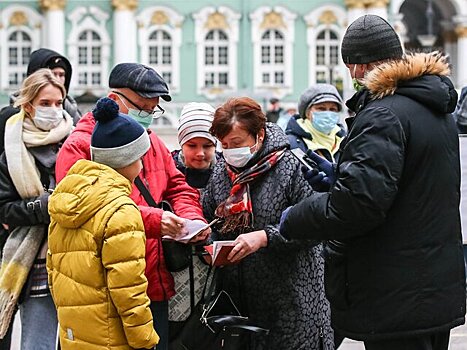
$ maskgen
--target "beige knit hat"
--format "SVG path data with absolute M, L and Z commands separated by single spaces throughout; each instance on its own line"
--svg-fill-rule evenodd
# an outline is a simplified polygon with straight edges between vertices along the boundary
M 214 136 L 210 134 L 209 130 L 212 124 L 215 110 L 212 106 L 206 103 L 191 102 L 185 105 L 182 110 L 179 121 L 178 136 L 178 140 L 181 147 L 182 145 L 191 139 L 198 137 L 206 138 L 216 144 L 216 140 Z

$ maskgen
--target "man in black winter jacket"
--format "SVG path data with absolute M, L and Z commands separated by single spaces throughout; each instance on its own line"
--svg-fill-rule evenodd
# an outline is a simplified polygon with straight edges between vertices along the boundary
M 333 327 L 346 337 L 364 341 L 367 350 L 394 349 L 448 349 L 450 329 L 464 323 L 465 307 L 465 283 L 459 210 L 460 186 L 459 146 L 455 122 L 450 115 L 456 106 L 457 94 L 447 75 L 451 72 L 445 58 L 440 53 L 404 55 L 398 36 L 386 20 L 374 15 L 367 15 L 359 18 L 349 26 L 342 42 L 342 57 L 356 83 L 362 87 L 346 104 L 356 115 L 350 125 L 349 134 L 341 145 L 342 154 L 336 166 L 336 181 L 328 193 L 315 193 L 283 214 L 280 233 L 288 239 L 321 239 L 326 241 L 325 283 L 327 296 L 331 303 Z

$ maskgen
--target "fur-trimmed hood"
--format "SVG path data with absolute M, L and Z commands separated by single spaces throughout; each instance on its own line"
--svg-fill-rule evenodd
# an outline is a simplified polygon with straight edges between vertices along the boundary
M 453 112 L 457 101 L 457 94 L 453 85 L 448 76 L 450 72 L 449 64 L 447 62 L 447 57 L 438 52 L 422 53 L 409 54 L 400 60 L 390 61 L 377 66 L 367 74 L 363 82 L 372 99 L 380 99 L 394 94 L 401 95 L 414 99 L 430 108 L 443 113 L 449 113 Z

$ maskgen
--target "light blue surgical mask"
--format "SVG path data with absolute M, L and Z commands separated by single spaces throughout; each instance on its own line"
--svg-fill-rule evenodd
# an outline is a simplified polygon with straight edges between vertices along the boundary
M 317 111 L 313 113 L 312 124 L 315 129 L 325 134 L 329 134 L 336 125 L 339 120 L 339 115 L 337 112 L 329 111 Z
M 135 109 L 133 108 L 129 108 L 123 99 L 119 96 L 119 97 L 121 101 L 128 110 L 127 115 L 129 116 L 140 124 L 145 130 L 149 129 L 149 128 L 152 123 L 153 119 L 153 115 L 147 111 Z
M 150 126 L 152 124 L 153 118 L 152 114 L 149 113 L 145 111 L 141 111 L 136 109 L 129 108 L 128 111 L 128 115 L 133 119 L 139 123 L 143 128 L 147 130 Z

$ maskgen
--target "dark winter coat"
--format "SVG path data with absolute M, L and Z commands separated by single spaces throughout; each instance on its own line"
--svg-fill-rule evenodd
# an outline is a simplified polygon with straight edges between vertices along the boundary
M 283 210 L 311 194 L 312 190 L 301 174 L 299 161 L 287 150 L 284 157 L 269 171 L 250 185 L 251 196 L 254 215 L 254 227 L 252 231 L 265 230 L 268 237 L 268 246 L 259 250 L 242 260 L 240 264 L 225 267 L 219 270 L 221 287 L 229 292 L 253 321 L 262 326 L 270 329 L 269 337 L 260 339 L 256 338 L 257 342 L 251 349 L 260 350 L 291 349 L 295 350 L 326 349 L 333 349 L 333 332 L 330 326 L 329 305 L 324 295 L 323 276 L 323 261 L 321 255 L 321 245 L 313 246 L 315 242 L 286 242 L 278 232 L 278 223 Z M 228 197 L 232 184 L 228 176 L 224 159 L 220 159 L 216 165 L 210 181 L 204 193 L 203 206 L 207 220 L 212 220 L 217 206 Z M 286 138 L 278 125 L 267 123 L 265 142 L 259 153 L 246 166 L 253 164 L 265 155 L 289 145 Z M 217 237 L 217 239 L 234 239 L 238 234 Z M 321 341 L 325 347 L 320 347 Z
M 291 209 L 284 223 L 281 233 L 291 238 L 304 239 L 337 239 L 339 244 L 330 243 L 326 252 L 326 294 L 331 303 L 333 327 L 343 335 L 358 340 L 379 339 L 445 331 L 464 323 L 465 305 L 465 281 L 459 209 L 460 176 L 458 139 L 454 121 L 449 114 L 454 110 L 457 95 L 451 82 L 446 76 L 450 71 L 444 59 L 437 55 L 417 54 L 398 61 L 383 64 L 369 73 L 365 84 L 367 88 L 348 102 L 348 107 L 357 113 L 347 137 L 341 146 L 342 154 L 337 165 L 337 181 L 329 193 L 316 193 Z
M 288 138 L 290 144 L 290 148 L 293 149 L 300 148 L 304 152 L 308 151 L 308 147 L 304 140 L 306 139 L 312 141 L 313 137 L 310 133 L 304 130 L 297 122 L 301 115 L 297 114 L 289 119 L 285 132 Z M 327 149 L 323 148 L 319 149 L 320 153 L 327 159 L 331 161 L 337 160 L 339 151 L 338 151 L 334 157 L 334 160 L 330 152 Z M 342 139 L 346 134 L 346 130 L 340 125 L 338 126 L 342 129 L 336 134 L 336 138 Z

